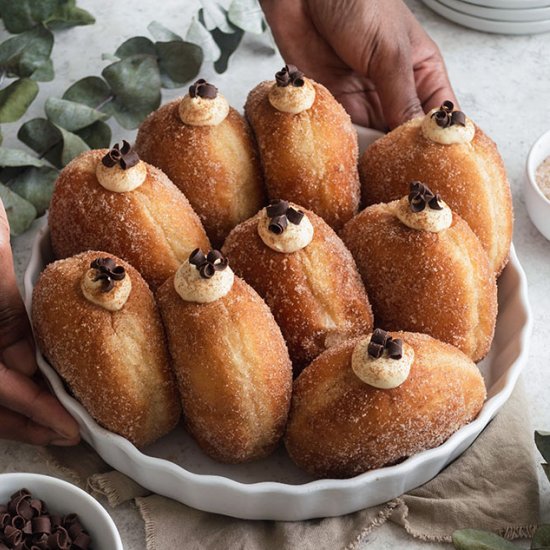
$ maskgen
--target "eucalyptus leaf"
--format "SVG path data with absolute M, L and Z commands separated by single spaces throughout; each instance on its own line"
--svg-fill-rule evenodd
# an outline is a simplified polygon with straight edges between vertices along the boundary
M 117 120 L 124 128 L 135 129 L 149 113 L 159 107 L 161 98 L 160 90 L 161 82 L 158 64 L 151 56 L 135 55 L 110 65 L 103 70 L 102 75 L 112 89 L 114 97 L 105 107 L 106 112 L 114 115 Z
M 55 124 L 71 132 L 87 127 L 99 120 L 105 120 L 109 116 L 100 111 L 83 104 L 68 100 L 51 97 L 46 100 L 45 107 L 45 111 L 48 119 Z
M 245 31 L 255 34 L 261 34 L 264 30 L 264 19 L 262 10 L 257 0 L 233 0 L 229 7 L 227 15 L 228 19 L 232 24 Z
M 0 91 L 0 123 L 13 122 L 19 119 L 27 110 L 36 97 L 39 90 L 38 85 L 34 81 L 27 78 L 22 78 L 13 82 L 8 86 Z
M 28 169 L 28 166 L 24 166 L 12 167 L 7 166 L 0 168 L 0 182 L 5 183 L 8 187 L 11 181 L 18 177 L 21 173 Z
M 168 42 L 158 42 L 155 44 L 158 56 L 158 66 L 160 71 L 162 86 L 166 88 L 176 88 L 180 87 L 185 83 L 195 78 L 198 74 L 202 63 L 203 57 L 202 49 L 198 46 L 189 42 L 179 40 Z
M 219 59 L 214 64 L 214 68 L 218 74 L 224 73 L 227 69 L 229 60 L 231 56 L 238 47 L 244 35 L 244 31 L 233 26 L 234 32 L 229 34 L 223 32 L 218 29 L 211 31 L 212 36 L 222 53 Z
M 95 23 L 95 18 L 87 11 L 81 8 L 74 6 L 74 2 L 62 2 L 62 5 L 44 22 L 49 29 L 56 30 L 62 30 L 76 26 L 89 25 Z
M 24 232 L 30 226 L 32 222 L 37 216 L 37 212 L 35 208 L 31 203 L 14 192 L 4 185 L 0 183 L 0 200 L 2 200 L 7 216 L 10 227 L 10 235 L 16 236 Z
M 541 454 L 547 462 L 550 462 L 550 432 L 535 431 L 535 442 L 538 449 Z
M 20 149 L 9 149 L 4 147 L 0 147 L 0 166 L 5 167 L 22 167 L 31 166 L 38 167 L 47 166 L 46 162 L 31 155 Z
M 76 82 L 66 90 L 62 98 L 71 101 L 78 102 L 94 109 L 99 109 L 112 98 L 113 94 L 108 84 L 102 78 L 95 76 L 91 76 L 82 79 Z
M 101 59 L 105 61 L 115 62 L 121 60 L 116 55 L 108 53 L 104 53 L 101 55 Z
M 197 45 L 202 49 L 204 61 L 215 61 L 220 57 L 221 51 L 210 33 L 207 29 L 197 18 L 193 18 L 186 35 L 186 40 Z
M 54 186 L 55 181 L 58 175 L 58 171 L 53 168 L 47 167 L 36 168 L 30 167 L 15 178 L 10 183 L 10 189 L 34 205 L 37 211 L 38 215 L 42 215 L 49 206 L 50 201 Z
M 531 550 L 537 550 L 550 549 L 550 524 L 539 525 L 531 542 Z
M 98 121 L 76 132 L 75 133 L 92 149 L 108 148 L 110 146 L 112 134 L 110 126 L 102 121 Z
M 77 135 L 57 126 L 62 135 L 63 141 L 63 145 L 61 153 L 61 165 L 66 166 L 67 164 L 81 153 L 90 149 L 84 140 Z
M 53 45 L 53 36 L 51 32 L 45 28 L 40 26 L 12 37 L 0 44 L 0 65 L 8 76 L 29 77 L 49 61 L 49 59 Z
M 517 547 L 512 543 L 493 533 L 485 531 L 473 529 L 463 529 L 455 531 L 452 535 L 452 541 L 456 549 L 461 550 L 517 550 Z
M 47 82 L 52 81 L 55 75 L 53 63 L 51 59 L 48 59 L 34 71 L 30 77 L 31 79 L 36 81 Z
M 156 57 L 157 54 L 155 48 L 155 44 L 148 38 L 141 36 L 137 36 L 127 40 L 116 50 L 115 55 L 117 60 L 124 59 L 131 56 L 139 54 L 150 55 Z
M 226 10 L 216 2 L 212 2 L 211 0 L 206 0 L 202 3 L 202 7 L 199 11 L 199 18 L 209 32 L 218 27 L 222 32 L 229 33 L 234 32 L 226 17 L 227 10 Z
M 157 41 L 163 41 L 168 42 L 176 40 L 182 40 L 182 38 L 178 35 L 157 21 L 154 21 L 149 24 L 147 28 L 149 31 Z

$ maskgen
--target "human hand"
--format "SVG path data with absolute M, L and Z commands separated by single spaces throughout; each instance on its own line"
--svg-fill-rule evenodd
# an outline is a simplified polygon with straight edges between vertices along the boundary
M 328 87 L 345 108 L 357 124 L 384 130 L 393 128 L 412 118 L 440 105 L 446 99 L 458 104 L 448 79 L 444 62 L 437 46 L 424 31 L 402 0 L 259 0 L 285 62 L 294 64 L 308 76 Z
M 39 445 L 49 444 L 67 446 L 76 444 L 79 440 L 79 428 L 76 422 L 49 391 L 41 384 L 34 356 L 33 340 L 27 315 L 16 284 L 10 241 L 9 227 L 3 204 L 0 199 L 0 439 L 11 439 Z

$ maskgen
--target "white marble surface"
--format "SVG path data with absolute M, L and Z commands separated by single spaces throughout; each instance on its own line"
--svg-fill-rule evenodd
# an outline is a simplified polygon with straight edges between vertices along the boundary
M 524 377 L 531 405 L 529 413 L 536 428 L 550 430 L 549 370 L 550 308 L 550 243 L 539 234 L 528 218 L 522 195 L 522 178 L 528 149 L 537 136 L 550 128 L 550 55 L 550 34 L 529 36 L 505 36 L 485 34 L 465 29 L 444 20 L 415 0 L 407 0 L 408 5 L 443 51 L 451 79 L 463 108 L 498 144 L 506 163 L 513 191 L 516 220 L 514 240 L 518 254 L 527 274 L 534 319 L 534 331 L 529 362 Z M 30 115 L 42 116 L 44 99 L 49 95 L 59 96 L 73 82 L 84 76 L 99 74 L 107 62 L 101 61 L 101 54 L 114 51 L 124 39 L 140 34 L 147 35 L 146 25 L 155 18 L 178 33 L 184 33 L 189 20 L 189 12 L 196 0 L 113 2 L 109 0 L 79 0 L 79 5 L 91 11 L 98 18 L 95 26 L 74 29 L 57 35 L 53 55 L 57 76 L 55 82 L 41 84 L 42 94 L 31 108 Z M 269 78 L 281 63 L 280 57 L 269 55 L 268 44 L 264 39 L 247 39 L 232 61 L 228 73 L 218 77 L 209 67 L 203 72 L 220 86 L 232 104 L 242 106 L 247 91 L 261 79 Z M 38 462 L 35 450 L 27 445 L 0 441 L 0 471 L 26 471 L 47 472 L 47 466 Z M 121 531 L 126 549 L 136 550 L 145 548 L 143 526 L 135 506 L 128 504 L 110 511 Z M 364 546 L 381 549 L 400 548 L 425 548 L 428 544 L 412 540 L 397 527 L 388 524 L 370 535 Z M 17 270 L 21 277 L 29 255 L 29 247 L 33 235 L 32 231 L 14 240 Z M 550 523 L 550 486 L 540 470 L 542 520 Z M 3 126 L 6 146 L 16 145 L 15 133 L 18 127 L 16 123 Z M 133 133 L 114 128 L 114 138 L 133 138 Z M 449 545 L 431 544 L 430 549 L 449 548 Z M 178 94 L 177 90 L 163 95 L 165 100 Z M 512 471 L 514 465 L 502 465 Z

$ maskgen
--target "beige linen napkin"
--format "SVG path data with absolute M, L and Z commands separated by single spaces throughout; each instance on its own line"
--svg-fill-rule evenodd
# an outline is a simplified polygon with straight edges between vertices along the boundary
M 460 528 L 476 528 L 490 530 L 511 539 L 531 536 L 538 521 L 539 502 L 537 473 L 533 452 L 532 428 L 526 415 L 527 403 L 521 380 L 510 400 L 469 449 L 434 479 L 423 486 L 386 504 L 340 517 L 297 522 L 247 521 L 199 511 L 158 495 L 153 495 L 119 472 L 113 471 L 87 446 L 81 445 L 72 449 L 54 448 L 47 450 L 57 467 L 77 481 L 86 481 L 91 490 L 106 495 L 112 507 L 134 498 L 145 521 L 147 550 L 162 550 L 168 548 L 179 548 L 184 540 L 186 550 L 216 550 L 220 548 L 253 550 L 288 549 L 312 550 L 329 549 L 356 549 L 374 528 L 390 520 L 400 525 L 412 536 L 427 541 L 449 541 L 453 531 Z

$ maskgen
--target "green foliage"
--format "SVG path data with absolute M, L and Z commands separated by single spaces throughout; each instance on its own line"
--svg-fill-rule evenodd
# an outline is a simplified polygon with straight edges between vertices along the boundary
M 549 480 L 550 480 L 550 432 L 535 431 L 535 442 L 538 449 L 541 454 L 546 461 L 542 466 Z
M 89 149 L 106 148 L 111 144 L 111 130 L 107 122 L 112 115 L 123 128 L 135 129 L 149 113 L 160 106 L 162 88 L 180 88 L 198 77 L 202 65 L 205 61 L 212 62 L 218 74 L 227 70 L 230 58 L 240 44 L 245 32 L 260 33 L 267 27 L 257 0 L 233 0 L 227 9 L 214 1 L 206 2 L 193 19 L 184 38 L 156 21 L 147 26 L 152 38 L 137 36 L 123 42 L 113 54 L 102 54 L 109 63 L 99 76 L 87 76 L 72 84 L 60 98 L 50 97 L 45 102 L 45 118 L 34 118 L 23 123 L 16 136 L 37 154 L 38 158 L 22 151 L 0 147 L 0 194 L 9 204 L 9 215 L 13 234 L 24 231 L 36 215 L 44 212 L 47 207 L 58 171 L 80 153 Z M 16 79 L 0 90 L 0 123 L 15 121 L 22 117 L 39 92 L 37 82 L 51 80 L 55 75 L 50 57 L 54 38 L 51 31 L 95 22 L 88 12 L 77 7 L 75 0 L 0 0 L 0 15 L 8 32 L 16 35 L 0 43 L 0 77 Z
M 497 535 L 487 531 L 472 529 L 463 529 L 455 531 L 452 535 L 452 541 L 456 549 L 461 550 L 518 550 L 517 546 L 505 539 Z M 539 526 L 531 542 L 530 550 L 550 550 L 550 525 L 543 525 Z

